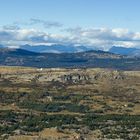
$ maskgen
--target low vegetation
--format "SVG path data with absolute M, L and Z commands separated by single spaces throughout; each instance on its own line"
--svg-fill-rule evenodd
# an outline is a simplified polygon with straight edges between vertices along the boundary
M 0 139 L 22 139 L 40 139 L 44 140 L 51 139 L 60 139 L 65 140 L 69 139 L 78 140 L 86 139 L 90 140 L 97 139 L 111 139 L 138 140 L 140 136 L 140 110 L 139 112 L 140 104 L 140 72 L 136 71 L 117 71 L 102 69 L 44 69 L 22 68 L 2 67 L 0 70 L 1 74 L 0 83 Z

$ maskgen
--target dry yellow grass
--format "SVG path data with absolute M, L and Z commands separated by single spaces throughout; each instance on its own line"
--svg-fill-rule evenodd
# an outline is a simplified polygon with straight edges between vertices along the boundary
M 67 131 L 66 129 L 65 132 L 60 132 L 55 128 L 47 128 L 37 134 L 32 135 L 34 134 L 31 135 L 33 136 L 29 135 L 19 135 L 11 136 L 7 139 L 10 140 L 45 140 L 43 139 L 47 140 L 51 140 L 49 139 L 54 140 L 60 140 L 64 139 L 71 140 L 77 140 L 77 139 L 79 136 L 80 135 L 74 132 L 72 132 L 69 130 Z
M 51 128 L 49 129 L 47 128 L 45 129 L 39 133 L 40 137 L 43 138 L 51 138 L 58 139 L 64 137 L 68 136 L 67 135 L 61 132 L 58 132 L 56 128 Z
M 11 136 L 7 139 L 10 140 L 34 140 L 38 138 L 38 136 L 30 136 L 21 135 L 17 136 Z

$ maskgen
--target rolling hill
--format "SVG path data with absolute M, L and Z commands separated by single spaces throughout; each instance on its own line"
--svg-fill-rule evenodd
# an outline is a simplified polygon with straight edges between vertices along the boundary
M 15 49 L 1 48 L 0 51 L 0 65 L 13 66 L 24 66 L 35 67 L 54 68 L 58 68 L 56 67 L 65 68 L 98 68 L 96 67 L 103 68 L 119 69 L 124 70 L 139 70 L 140 68 L 140 59 L 138 58 L 130 58 L 126 56 L 122 56 L 120 55 L 102 51 L 90 51 L 74 53 L 59 53 L 61 54 L 55 53 L 39 53 L 31 52 L 26 50 L 20 49 Z

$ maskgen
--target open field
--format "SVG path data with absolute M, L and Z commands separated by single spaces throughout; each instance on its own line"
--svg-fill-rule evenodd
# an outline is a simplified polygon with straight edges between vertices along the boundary
M 102 139 L 128 139 L 138 140 L 140 137 L 140 71 L 120 71 L 105 69 L 89 69 L 43 69 L 19 67 L 0 67 L 0 139 L 19 140 L 36 140 L 34 139 L 43 140 L 55 140 L 59 139 L 66 140 L 82 140 L 89 139 L 87 140 Z

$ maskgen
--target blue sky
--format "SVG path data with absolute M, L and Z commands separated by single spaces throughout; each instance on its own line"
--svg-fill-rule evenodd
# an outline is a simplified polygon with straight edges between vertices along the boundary
M 138 0 L 1 0 L 0 6 L 0 10 L 1 24 L 7 24 L 11 23 L 15 21 L 20 21 L 27 20 L 31 18 L 36 18 L 48 20 L 53 21 L 57 21 L 62 23 L 66 26 L 86 26 L 84 27 L 91 26 L 100 27 L 123 28 L 127 28 L 131 30 L 136 30 L 140 31 L 139 22 L 140 24 L 140 10 L 139 5 L 140 7 L 140 1 Z
M 115 43 L 119 45 L 126 45 L 126 47 L 134 47 L 132 46 L 138 47 L 139 45 L 138 40 L 139 42 L 140 22 L 140 0 L 0 0 L 0 23 L 1 31 L 5 30 L 4 26 L 17 26 L 20 28 L 17 32 L 17 34 L 21 34 L 26 32 L 28 32 L 24 30 L 33 30 L 31 31 L 35 36 L 35 32 L 45 32 L 38 37 L 43 36 L 44 39 L 44 34 L 49 35 L 45 38 L 51 38 L 51 42 L 56 42 L 59 35 L 58 43 L 70 43 L 72 40 L 72 44 L 78 44 L 83 41 L 83 45 L 87 45 L 92 46 L 98 46 L 100 41 L 104 44 L 103 47 L 114 45 Z M 8 43 L 16 46 L 16 42 L 23 42 L 28 43 L 23 39 L 17 41 L 15 37 L 9 39 L 12 41 Z M 93 35 L 94 39 L 91 41 L 91 36 L 84 38 L 86 34 L 92 34 L 90 31 L 91 29 L 94 33 L 99 32 L 100 37 Z M 74 41 L 81 34 L 85 34 L 80 38 L 84 37 L 82 41 Z M 77 36 L 74 34 L 73 30 L 80 33 Z M 108 34 L 109 40 L 107 37 L 103 37 L 105 33 Z M 111 42 L 111 41 L 114 36 L 115 40 Z M 11 31 L 5 31 L 11 34 Z M 0 35 L 4 35 L 1 32 Z M 71 40 L 68 40 L 68 38 L 71 38 Z M 120 41 L 116 43 L 116 40 Z M 67 40 L 67 42 L 63 40 Z M 4 45 L 4 41 L 2 41 Z

